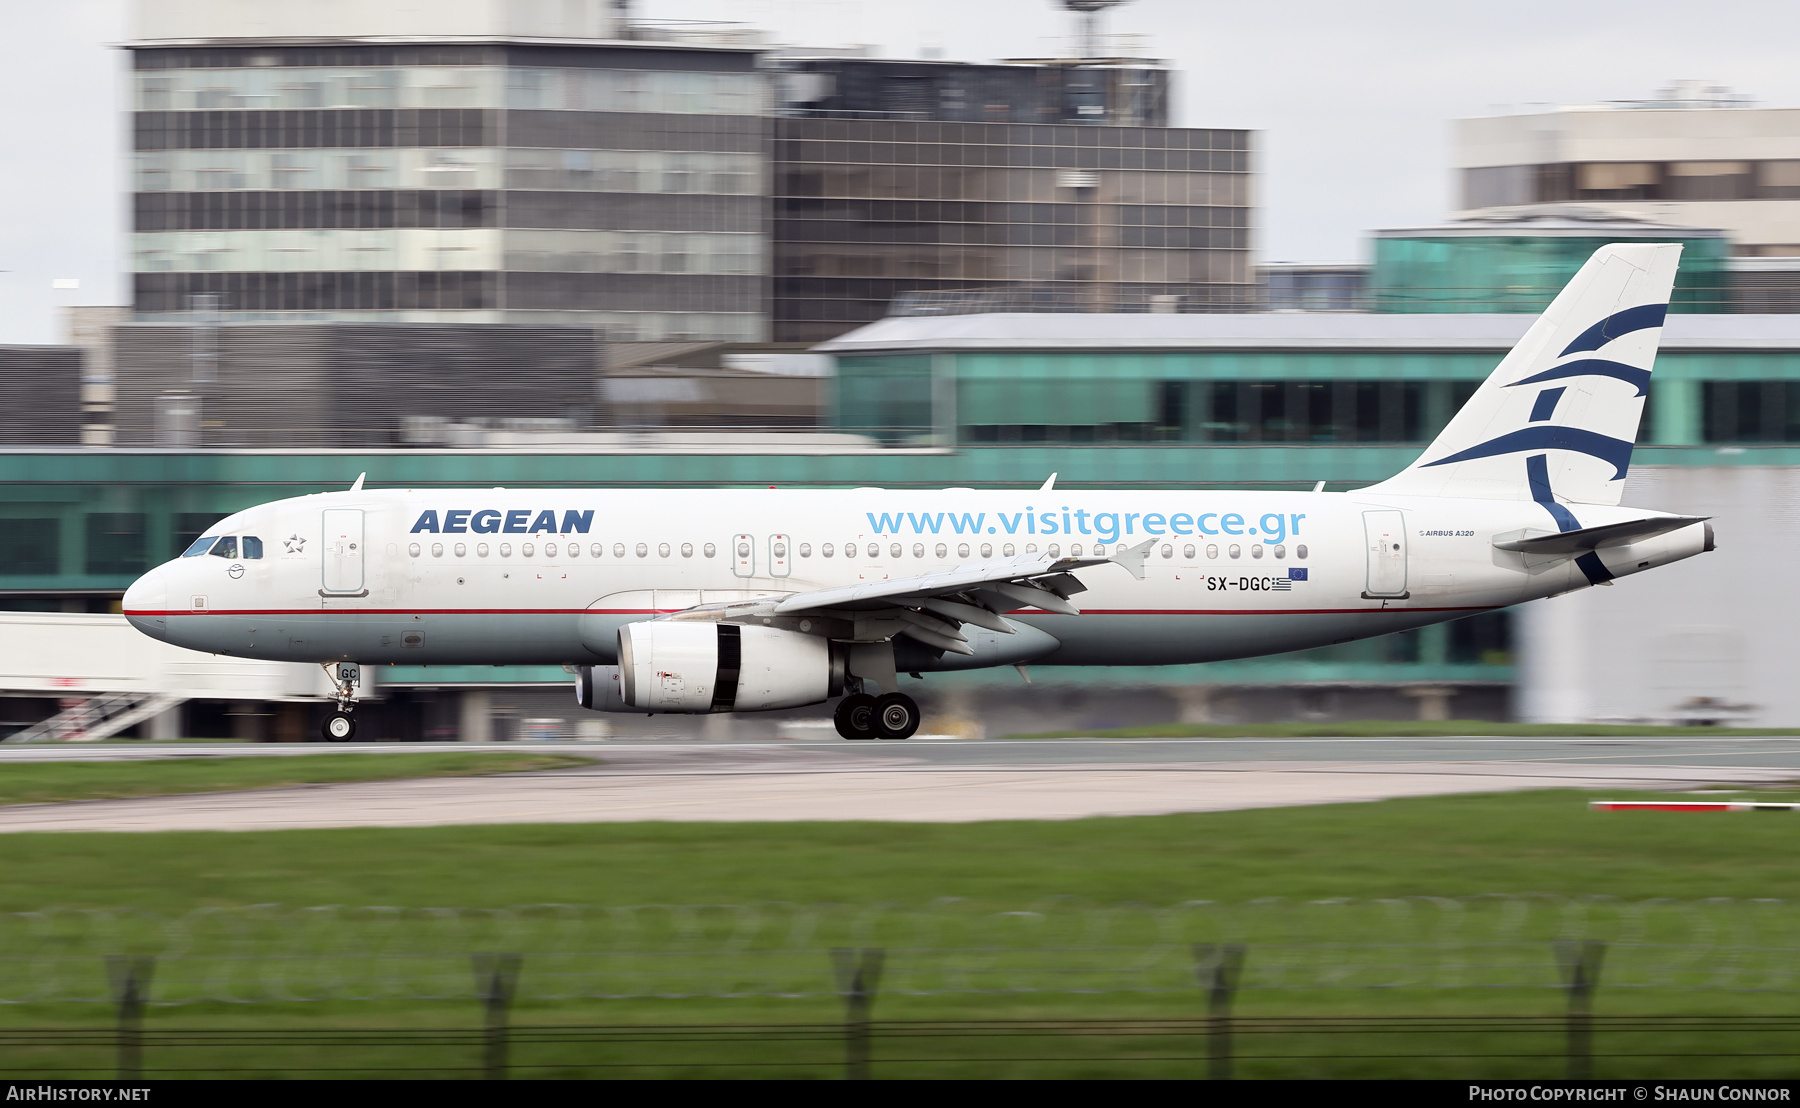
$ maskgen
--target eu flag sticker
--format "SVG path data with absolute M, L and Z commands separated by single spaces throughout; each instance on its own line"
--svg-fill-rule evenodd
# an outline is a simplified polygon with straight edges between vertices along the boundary
M 1288 571 L 1288 579 L 1291 581 L 1304 581 L 1308 580 L 1308 569 L 1303 567 L 1290 567 Z

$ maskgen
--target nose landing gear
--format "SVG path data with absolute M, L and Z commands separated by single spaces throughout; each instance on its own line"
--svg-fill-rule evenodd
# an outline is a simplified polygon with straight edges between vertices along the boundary
M 336 689 L 334 698 L 338 707 L 326 719 L 321 729 L 323 738 L 329 742 L 349 742 L 355 737 L 357 727 L 354 715 L 356 689 L 360 682 L 360 667 L 357 663 L 345 662 L 333 664 L 327 663 L 324 667 L 333 680 Z

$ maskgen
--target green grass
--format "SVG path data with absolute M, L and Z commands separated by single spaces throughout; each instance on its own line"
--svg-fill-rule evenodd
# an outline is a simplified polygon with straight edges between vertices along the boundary
M 1705 736 L 1725 739 L 1766 736 L 1792 736 L 1800 734 L 1800 728 L 1742 728 L 1575 724 L 1518 724 L 1477 720 L 1423 721 L 1353 720 L 1321 723 L 1228 724 L 1197 724 L 1179 723 L 1109 729 L 1060 731 L 1003 736 L 1018 739 L 1075 738 L 1238 738 L 1421 737 L 1482 736 L 1508 737 Z
M 1582 791 L 1543 791 L 1157 817 L 949 825 L 852 823 L 651 823 L 209 833 L 5 835 L 0 910 L 131 906 L 174 915 L 202 906 L 299 905 L 745 904 L 755 902 L 928 905 L 938 897 L 964 897 L 972 911 L 1020 910 L 1064 894 L 1100 904 L 1406 897 L 1501 893 L 1800 900 L 1800 814 L 1592 813 Z M 876 1039 L 875 1075 L 990 1076 L 1186 1076 L 1204 1073 L 1204 1045 L 1191 1037 L 1094 1035 L 1024 1041 Z M 1342 1058 L 1241 1061 L 1243 1076 L 1557 1077 L 1563 1070 L 1560 1034 L 1471 1033 L 1445 1039 L 1275 1036 L 1239 1040 L 1243 1053 L 1338 1053 Z M 697 1062 L 739 1060 L 738 1075 L 837 1076 L 837 1047 L 824 1045 L 679 1043 L 645 1046 L 521 1043 L 514 1056 L 544 1075 L 698 1075 Z M 468 997 L 438 1001 L 329 1001 L 151 1008 L 147 1028 L 479 1028 L 480 1008 Z M 370 1040 L 244 1048 L 202 1044 L 152 1046 L 146 1062 L 213 1073 L 244 1064 L 295 1075 L 334 1065 L 382 1075 L 420 1064 L 448 1077 L 478 1064 L 480 1048 L 469 1041 L 430 1048 L 388 1046 Z M 513 1017 L 519 1024 L 827 1024 L 842 1017 L 835 998 L 696 998 L 521 1002 Z M 1792 1047 L 1779 1034 L 1647 1033 L 1598 1037 L 1598 1049 L 1645 1055 L 1596 1063 L 1599 1077 L 1793 1075 Z M 1564 1001 L 1555 989 L 1424 989 L 1244 992 L 1236 1004 L 1243 1015 L 1558 1013 Z M 1196 1017 L 1206 1014 L 1199 990 L 1162 994 L 879 996 L 876 1019 Z M 106 1027 L 106 1004 L 0 1005 L 0 1073 L 41 1075 L 62 1064 L 103 1074 L 112 1057 L 104 1048 L 25 1047 L 14 1031 L 29 1026 Z M 1792 994 L 1607 988 L 1603 975 L 1597 1013 L 1795 1013 Z M 1511 1056 L 1479 1062 L 1414 1057 L 1452 1048 Z M 1685 1056 L 1763 1052 L 1763 1059 Z
M 1645 897 L 1800 897 L 1800 869 L 1792 861 L 1800 836 L 1800 814 L 1594 813 L 1585 808 L 1589 793 L 1555 790 L 1152 817 L 974 823 L 617 823 L 124 834 L 11 834 L 4 837 L 6 880 L 0 883 L 0 910 L 28 910 L 52 904 L 182 911 L 198 906 L 258 903 L 501 906 L 534 903 L 642 904 L 770 901 L 923 904 L 947 896 L 1004 909 L 1058 894 L 1105 902 L 1239 901 L 1266 896 L 1310 898 L 1537 892 Z M 245 760 L 276 780 L 323 780 L 329 755 L 306 758 Z M 344 772 L 396 776 L 420 772 L 401 755 L 353 756 Z M 231 773 L 219 763 L 190 762 L 168 770 Z
M 590 759 L 527 753 L 455 753 L 403 754 L 331 754 L 226 758 L 192 757 L 134 761 L 11 763 L 0 765 L 0 805 L 161 796 L 304 785 L 430 777 L 455 777 L 554 769 L 592 763 Z

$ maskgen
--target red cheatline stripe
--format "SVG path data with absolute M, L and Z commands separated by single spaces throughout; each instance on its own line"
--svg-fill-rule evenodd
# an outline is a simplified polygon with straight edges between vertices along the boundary
M 1800 810 L 1800 803 L 1741 801 L 1698 802 L 1665 801 L 1592 801 L 1590 805 L 1594 810 L 1614 811 L 1631 810 L 1685 812 L 1744 811 L 1791 811 Z
M 124 615 L 149 617 L 222 615 L 239 616 L 340 616 L 345 614 L 387 616 L 416 615 L 565 615 L 569 614 L 642 615 L 668 614 L 685 609 L 508 608 L 433 609 L 362 608 L 254 609 L 219 609 L 125 610 Z M 1083 615 L 1140 616 L 1240 616 L 1404 614 L 1408 613 L 1492 610 L 1482 607 L 1463 607 L 1384 609 L 1365 608 L 1343 609 L 1172 609 L 1086 609 Z M 1005 614 L 1039 616 L 1058 614 L 1032 609 L 1016 609 Z

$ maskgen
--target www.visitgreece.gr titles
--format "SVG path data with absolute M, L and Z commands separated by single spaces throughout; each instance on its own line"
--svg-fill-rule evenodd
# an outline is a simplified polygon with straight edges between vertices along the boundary
M 933 534 L 1086 535 L 1108 543 L 1131 537 L 1157 537 L 1169 535 L 1253 536 L 1273 544 L 1300 535 L 1305 513 L 1264 513 L 1254 518 L 1235 512 L 1101 512 L 1065 508 L 1041 512 L 1028 505 L 1020 512 L 976 513 L 928 512 L 864 513 L 873 534 Z

